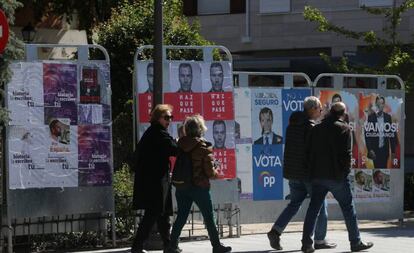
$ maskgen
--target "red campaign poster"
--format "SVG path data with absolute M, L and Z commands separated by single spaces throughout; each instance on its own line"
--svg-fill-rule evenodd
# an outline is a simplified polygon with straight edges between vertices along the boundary
M 101 99 L 100 96 L 100 85 L 98 82 L 98 69 L 96 68 L 84 67 L 82 70 L 82 79 L 80 83 L 80 102 L 83 103 L 94 103 L 99 104 Z
M 222 179 L 232 179 L 236 177 L 236 167 L 235 150 L 233 149 L 214 149 L 213 154 L 214 152 L 215 161 L 216 159 L 219 163 L 219 178 Z
M 197 93 L 188 92 L 186 93 L 164 93 L 164 103 L 172 105 L 173 109 L 174 121 L 182 121 L 188 116 L 196 114 L 202 114 L 202 93 Z
M 149 122 L 150 120 L 150 115 L 152 108 L 152 93 L 141 93 L 143 94 L 138 94 L 138 102 L 139 122 L 143 123 L 145 122 Z
M 234 119 L 233 92 L 209 92 L 203 94 L 203 100 L 204 116 L 206 120 L 230 120 Z

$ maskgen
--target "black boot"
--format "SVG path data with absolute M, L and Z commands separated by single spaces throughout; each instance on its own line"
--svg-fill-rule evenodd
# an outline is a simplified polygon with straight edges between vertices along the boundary
M 213 253 L 227 253 L 232 251 L 232 248 L 229 246 L 225 246 L 222 244 L 221 244 L 218 246 L 213 247 Z
M 272 229 L 272 230 L 267 233 L 267 234 L 269 241 L 271 247 L 276 250 L 281 250 L 283 249 L 280 244 L 280 235 L 277 231 Z

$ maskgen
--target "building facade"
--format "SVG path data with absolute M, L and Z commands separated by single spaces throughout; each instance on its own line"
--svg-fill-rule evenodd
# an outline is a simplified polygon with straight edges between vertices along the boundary
M 346 38 L 337 34 L 317 31 L 317 25 L 304 19 L 303 15 L 304 7 L 308 5 L 318 8 L 333 23 L 354 31 L 373 31 L 382 36 L 386 37 L 383 31 L 387 21 L 380 15 L 372 15 L 361 9 L 363 5 L 373 7 L 391 7 L 400 5 L 403 0 L 340 0 L 336 1 L 328 0 L 184 0 L 184 12 L 192 21 L 196 20 L 200 21 L 202 35 L 208 40 L 220 45 L 226 46 L 233 53 L 235 70 L 264 71 L 287 71 L 306 72 L 313 80 L 319 73 L 332 71 L 320 57 L 320 53 L 324 53 L 333 58 L 348 56 L 351 61 L 367 64 L 374 63 L 378 56 L 366 54 L 361 50 L 365 45 L 362 41 Z M 407 43 L 412 41 L 414 30 L 414 10 L 404 12 L 401 23 L 397 31 L 400 40 Z M 405 131 L 405 140 L 406 167 L 413 167 L 410 157 L 414 155 L 414 132 Z M 414 107 L 414 98 L 413 94 L 406 94 L 406 130 L 414 126 L 414 113 L 409 109 Z

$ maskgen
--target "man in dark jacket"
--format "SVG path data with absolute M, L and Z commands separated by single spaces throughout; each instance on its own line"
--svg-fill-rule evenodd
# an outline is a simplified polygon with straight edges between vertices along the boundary
M 346 115 L 345 111 L 346 109 L 345 104 L 340 101 L 332 105 L 330 112 L 323 121 L 312 129 L 309 138 L 307 148 L 309 156 L 308 161 L 311 170 L 312 188 L 311 200 L 304 223 L 302 243 L 302 251 L 307 253 L 316 250 L 312 247 L 313 242 L 311 237 L 314 230 L 317 216 L 321 207 L 329 190 L 338 202 L 342 210 L 348 232 L 349 239 L 351 244 L 351 252 L 359 251 L 367 249 L 374 245 L 371 243 L 365 243 L 361 242 L 350 184 L 348 177 L 350 170 L 352 153 L 350 128 L 345 121 Z
M 294 112 L 289 119 L 289 124 L 286 130 L 286 142 L 284 154 L 283 174 L 285 178 L 289 180 L 290 194 L 290 202 L 279 217 L 268 234 L 271 247 L 277 250 L 282 250 L 280 243 L 280 235 L 293 217 L 298 211 L 303 201 L 311 191 L 310 174 L 306 165 L 306 160 L 305 143 L 309 133 L 315 122 L 321 116 L 322 107 L 318 98 L 311 96 L 304 99 L 304 111 Z M 315 233 L 315 248 L 321 249 L 326 248 L 333 248 L 337 245 L 333 243 L 327 243 L 325 239 L 327 228 L 327 213 L 325 204 L 318 218 L 318 224 Z
M 145 212 L 135 236 L 131 251 L 133 253 L 140 253 L 144 252 L 143 247 L 144 242 L 148 237 L 153 226 L 157 223 L 158 229 L 164 244 L 164 248 L 169 247 L 170 237 L 170 227 L 169 218 L 172 214 L 172 208 L 171 187 L 169 181 L 169 157 L 176 155 L 178 148 L 176 143 L 167 131 L 167 129 L 173 117 L 171 116 L 172 106 L 163 104 L 155 107 L 151 114 L 151 126 L 145 131 L 138 144 L 137 153 L 137 159 L 135 171 L 133 205 L 134 209 L 144 209 Z

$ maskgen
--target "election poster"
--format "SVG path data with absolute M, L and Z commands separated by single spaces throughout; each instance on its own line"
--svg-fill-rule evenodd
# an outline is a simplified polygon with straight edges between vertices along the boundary
M 169 89 L 166 90 L 166 92 L 171 93 L 199 93 L 203 92 L 202 88 L 201 69 L 200 64 L 196 62 L 172 62 L 169 66 Z
M 205 62 L 200 64 L 201 68 L 202 80 L 202 91 L 207 93 L 228 92 L 233 92 L 233 83 L 231 63 L 229 62 Z
M 78 121 L 81 115 L 85 116 L 85 112 L 92 111 L 98 118 L 93 118 L 93 124 L 111 124 L 111 96 L 110 73 L 109 65 L 106 63 L 88 63 L 81 65 L 80 77 L 80 103 L 78 106 L 78 110 L 85 104 L 84 110 L 78 114 Z M 85 86 L 83 74 L 85 69 L 88 77 L 92 76 L 87 82 L 90 87 L 88 92 L 88 87 Z M 97 115 L 102 111 L 101 116 Z M 94 74 L 90 74 L 91 71 Z M 96 81 L 95 78 L 95 73 L 96 75 Z M 84 94 L 82 97 L 82 93 Z
M 253 163 L 253 200 L 280 200 L 284 198 L 283 189 L 284 186 L 282 172 L 282 166 L 283 162 L 282 158 L 282 145 L 253 145 L 252 161 Z
M 236 144 L 252 144 L 252 134 L 251 104 L 251 93 L 250 88 L 234 88 L 234 97 L 235 119 L 235 140 Z
M 80 86 L 82 90 L 82 82 L 86 81 L 84 88 L 88 87 L 93 88 L 93 93 L 91 93 L 92 89 L 88 90 L 84 90 L 87 96 L 94 96 L 96 100 L 92 103 L 103 104 L 109 106 L 111 105 L 111 94 L 110 71 L 110 67 L 108 63 L 87 63 L 80 65 L 80 72 L 79 74 Z M 90 98 L 84 97 L 91 103 Z M 81 99 L 79 103 L 83 103 Z M 85 78 L 90 80 L 84 80 Z M 98 98 L 98 93 L 99 95 L 99 101 Z M 83 70 L 87 70 L 84 72 Z
M 164 102 L 173 106 L 174 120 L 180 122 L 184 120 L 188 116 L 196 114 L 203 114 L 202 107 L 202 93 L 183 92 L 185 93 L 164 93 Z
M 70 119 L 52 119 L 46 128 L 48 144 L 48 152 L 46 160 L 45 177 L 44 187 L 77 187 L 78 185 L 78 127 L 70 125 Z
M 70 119 L 70 125 L 77 125 L 77 66 L 74 64 L 67 64 L 45 63 L 43 65 L 43 83 L 45 124 L 49 124 L 50 118 L 65 118 Z
M 281 90 L 269 89 L 251 89 L 252 123 L 252 136 L 254 145 L 269 145 L 282 144 L 283 140 L 282 121 L 282 103 Z
M 234 119 L 234 109 L 233 98 L 233 94 L 230 90 L 230 92 L 213 92 L 203 93 L 203 110 L 204 116 L 206 120 L 230 120 Z
M 282 121 L 282 97 L 281 90 L 269 89 L 251 89 L 252 125 L 253 151 L 252 155 L 253 169 L 253 200 L 272 200 L 283 199 L 283 190 L 282 161 L 283 149 L 282 145 L 283 140 Z
M 9 183 L 10 189 L 43 188 L 45 178 L 46 160 L 48 153 L 47 138 L 48 136 L 45 127 L 41 126 L 12 126 L 9 131 L 8 145 L 9 151 L 8 161 L 9 175 Z
M 234 121 L 232 120 L 227 121 L 221 120 L 216 120 L 214 121 L 207 121 L 206 123 L 208 130 L 205 134 L 205 138 L 212 143 L 213 147 L 214 157 L 218 161 L 219 167 L 219 173 L 220 178 L 226 178 L 230 179 L 236 177 L 236 159 L 235 152 L 234 129 Z
M 329 113 L 332 104 L 338 102 L 344 102 L 346 106 L 347 120 L 351 129 L 351 139 L 352 155 L 351 164 L 352 168 L 358 168 L 359 160 L 359 155 L 358 148 L 362 139 L 356 137 L 361 136 L 360 128 L 357 127 L 358 123 L 358 109 L 359 111 L 358 102 L 358 97 L 354 94 L 348 91 L 336 90 L 321 90 L 318 95 L 322 105 L 323 110 L 322 113 L 322 117 Z
M 27 126 L 25 127 L 15 126 L 10 129 L 9 149 L 10 189 L 42 188 L 55 187 L 78 187 L 77 126 L 69 126 L 69 121 L 65 122 L 58 120 L 53 122 L 50 126 Z
M 360 162 L 360 167 L 363 168 L 389 169 L 394 168 L 400 168 L 401 151 L 400 146 L 400 128 L 402 99 L 394 97 L 371 93 L 372 94 L 365 95 L 361 93 L 359 96 L 359 118 L 361 129 L 361 142 L 359 148 L 361 157 Z
M 373 198 L 380 201 L 383 200 L 389 200 L 391 196 L 390 192 L 391 178 L 390 170 L 388 169 L 374 169 L 373 172 Z
M 153 62 L 143 61 L 136 64 L 136 79 L 137 83 L 135 89 L 137 98 L 137 110 L 139 122 L 150 122 L 150 114 L 152 109 L 153 101 L 153 87 L 154 67 Z
M 370 169 L 358 169 L 360 170 L 355 170 L 354 175 L 354 188 L 355 198 L 360 202 L 368 202 L 373 200 L 373 196 L 372 192 L 373 186 L 373 177 L 372 179 L 373 171 Z
M 79 186 L 110 186 L 112 181 L 111 160 L 111 131 L 110 126 L 95 125 L 91 125 L 87 126 L 78 126 L 78 149 L 79 171 Z
M 44 121 L 43 83 L 43 67 L 41 63 L 13 63 L 10 67 L 13 73 L 11 81 L 8 83 L 7 88 L 9 116 L 10 118 L 9 125 L 25 125 L 29 124 L 38 125 L 42 125 Z
M 104 123 L 103 120 L 103 114 L 104 116 L 103 109 L 103 105 L 99 104 L 78 104 L 78 125 L 87 125 L 100 124 Z
M 95 67 L 92 67 L 84 66 L 81 71 L 82 71 L 81 79 L 80 84 L 80 103 L 87 104 L 85 103 L 100 104 L 101 100 L 101 85 L 100 80 L 102 83 L 102 78 L 99 78 L 99 69 Z
M 304 109 L 303 107 L 304 99 L 312 94 L 310 89 L 283 89 L 282 92 L 283 114 L 282 112 L 283 118 L 282 117 L 283 123 L 283 136 L 286 136 L 286 129 L 289 123 L 289 119 L 292 113 L 296 111 L 303 111 Z M 283 143 L 285 143 L 285 141 L 283 138 Z
M 136 91 L 140 94 L 144 93 L 149 94 L 153 93 L 153 85 L 154 71 L 154 67 L 153 62 L 147 61 L 142 61 L 137 64 L 137 71 L 136 75 L 137 83 Z
M 153 104 L 153 94 L 151 93 L 140 93 L 142 94 L 137 94 L 138 98 L 137 106 L 137 110 L 139 122 L 149 122 Z
M 171 104 L 174 108 L 174 121 L 183 121 L 188 116 L 196 114 L 203 114 L 202 103 L 202 90 L 201 69 L 199 63 L 193 62 L 172 62 L 169 66 L 169 85 L 164 96 L 164 103 Z
M 252 178 L 253 180 L 252 161 L 252 144 L 236 144 L 236 158 L 237 172 L 237 176 L 241 182 L 241 188 L 240 199 L 253 199 L 253 185 Z

